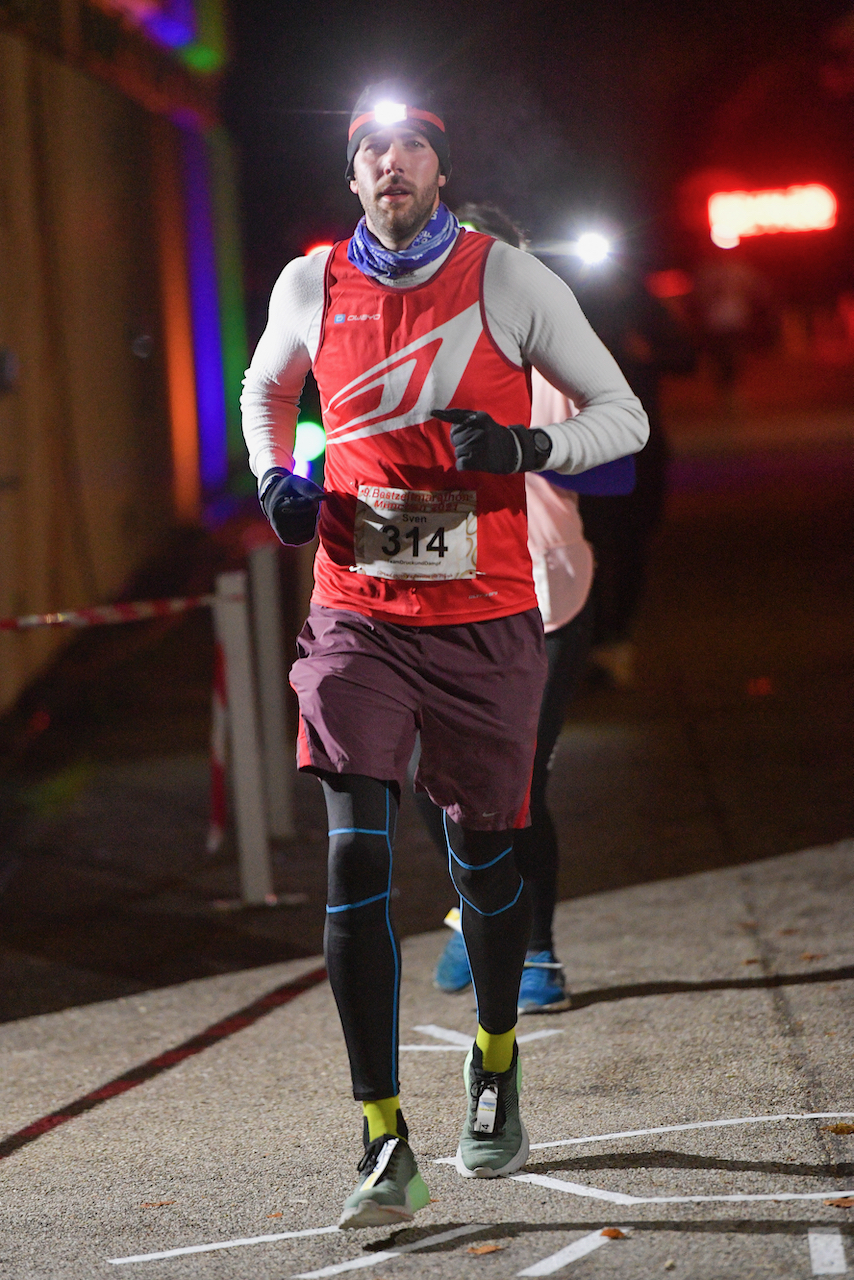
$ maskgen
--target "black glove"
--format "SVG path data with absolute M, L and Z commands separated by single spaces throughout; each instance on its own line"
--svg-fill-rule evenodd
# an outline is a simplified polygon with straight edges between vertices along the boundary
M 326 493 L 311 481 L 291 473 L 282 468 L 274 468 L 264 473 L 259 490 L 259 500 L 271 525 L 281 542 L 286 545 L 299 545 L 310 542 L 315 537 L 321 501 L 327 497 Z
M 542 469 L 545 465 L 551 450 L 551 441 L 546 432 L 539 429 L 530 430 L 520 425 L 506 427 L 496 422 L 485 412 L 460 409 L 432 410 L 432 416 L 442 421 L 454 424 L 450 434 L 451 442 L 455 449 L 457 469 L 503 474 Z

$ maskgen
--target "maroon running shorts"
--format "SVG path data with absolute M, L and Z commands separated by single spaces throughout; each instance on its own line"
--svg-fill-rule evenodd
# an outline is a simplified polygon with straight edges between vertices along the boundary
M 529 787 L 546 666 L 541 617 L 537 609 L 501 618 L 458 625 L 404 626 L 374 619 L 354 612 L 313 605 L 297 643 L 298 656 L 289 677 L 301 705 L 297 757 L 299 768 L 317 772 L 353 773 L 404 784 L 418 731 L 421 735 L 421 755 L 414 782 L 461 827 L 477 830 L 505 830 L 526 825 Z

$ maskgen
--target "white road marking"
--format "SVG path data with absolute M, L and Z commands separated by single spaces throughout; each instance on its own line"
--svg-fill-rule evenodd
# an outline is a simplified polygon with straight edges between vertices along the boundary
M 790 1113 L 775 1115 L 715 1120 L 607 1133 L 531 1144 L 531 1151 L 626 1138 L 674 1132 L 681 1132 L 721 1127 L 792 1120 L 802 1120 L 822 1118 L 847 1118 L 854 1117 L 854 1112 L 831 1112 L 827 1113 Z M 436 1158 L 433 1163 L 455 1164 L 455 1157 Z
M 570 1194 L 574 1194 L 582 1197 L 603 1200 L 611 1203 L 628 1205 L 638 1203 L 638 1198 L 618 1192 L 613 1192 L 544 1175 L 527 1174 L 513 1175 L 512 1180 L 525 1182 Z
M 546 1029 L 524 1034 L 516 1037 L 518 1044 L 526 1043 L 558 1035 L 565 1035 L 565 1029 Z
M 709 1128 L 793 1120 L 803 1120 L 821 1118 L 846 1118 L 854 1116 L 854 1112 L 832 1112 L 828 1113 L 795 1113 L 715 1120 L 624 1131 L 531 1144 L 531 1149 L 542 1149 L 631 1137 L 705 1129 Z
M 475 1223 L 426 1237 L 395 1250 L 368 1254 L 348 1261 L 305 1273 L 297 1273 L 292 1280 L 321 1280 L 321 1278 L 340 1274 L 390 1260 L 399 1256 L 481 1231 L 487 1229 L 484 1224 Z
M 854 1191 L 827 1190 L 810 1193 L 739 1194 L 717 1195 L 637 1197 L 601 1189 L 542 1175 L 522 1174 L 512 1176 L 512 1180 L 525 1182 L 586 1198 L 599 1199 L 622 1205 L 719 1202 L 764 1202 L 821 1200 L 831 1197 L 845 1197 L 854 1195 Z
M 443 1028 L 434 1024 L 415 1025 L 413 1029 L 436 1039 L 467 1049 L 472 1045 L 473 1037 L 457 1031 Z
M 115 1265 L 119 1265 L 159 1260 L 178 1256 L 246 1246 L 289 1239 L 308 1237 L 337 1232 L 339 1228 L 336 1224 L 325 1227 L 263 1235 L 255 1237 L 235 1239 L 205 1244 L 181 1247 L 169 1250 L 106 1260 Z
M 430 1024 L 424 1025 L 416 1025 L 413 1029 L 437 1039 L 447 1042 L 441 1045 L 429 1045 L 413 1044 L 399 1045 L 399 1052 L 427 1052 L 466 1051 L 472 1046 L 473 1036 Z M 565 1034 L 565 1029 L 557 1028 L 534 1031 L 517 1037 L 517 1043 L 521 1044 Z
M 521 1277 L 535 1277 L 551 1275 L 568 1264 L 585 1256 L 610 1242 L 611 1238 L 602 1235 L 602 1227 L 575 1241 L 561 1250 L 543 1259 L 516 1274 Z M 628 1234 L 628 1228 L 618 1228 Z
M 829 1230 L 809 1230 L 808 1238 L 812 1275 L 846 1274 L 847 1268 L 844 1246 L 841 1234 L 837 1229 Z
M 458 1045 L 445 1044 L 441 1045 L 423 1044 L 402 1044 L 398 1046 L 399 1052 L 465 1052 L 468 1047 L 470 1047 L 471 1042 L 470 1039 L 465 1047 Z

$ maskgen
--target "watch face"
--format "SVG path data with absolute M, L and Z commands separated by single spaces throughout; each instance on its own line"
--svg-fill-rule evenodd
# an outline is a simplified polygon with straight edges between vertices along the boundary
M 544 431 L 538 428 L 533 430 L 533 442 L 537 455 L 542 457 L 547 458 L 551 451 L 551 440 L 548 434 Z

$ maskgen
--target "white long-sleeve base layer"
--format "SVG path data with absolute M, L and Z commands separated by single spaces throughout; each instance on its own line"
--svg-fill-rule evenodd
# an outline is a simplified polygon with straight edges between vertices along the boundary
M 647 416 L 612 356 L 592 330 L 569 287 L 537 259 L 497 240 L 489 250 L 484 277 L 484 306 L 489 333 L 502 353 L 515 365 L 530 365 L 579 408 L 578 415 L 544 427 L 553 442 L 547 468 L 571 475 L 642 449 L 648 437 Z M 299 399 L 306 376 L 317 354 L 324 304 L 323 281 L 328 252 L 290 261 L 272 291 L 267 324 L 246 374 L 241 402 L 244 432 L 252 471 L 260 479 L 271 467 L 293 468 L 292 453 Z M 402 289 L 424 283 L 442 264 L 447 255 L 401 279 L 382 282 Z

